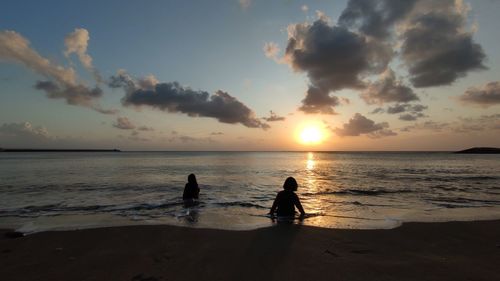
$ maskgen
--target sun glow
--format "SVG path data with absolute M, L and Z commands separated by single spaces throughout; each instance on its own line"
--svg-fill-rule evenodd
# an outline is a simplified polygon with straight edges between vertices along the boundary
M 298 139 L 302 144 L 311 145 L 317 144 L 321 143 L 324 138 L 324 134 L 320 127 L 315 125 L 308 125 L 299 129 Z

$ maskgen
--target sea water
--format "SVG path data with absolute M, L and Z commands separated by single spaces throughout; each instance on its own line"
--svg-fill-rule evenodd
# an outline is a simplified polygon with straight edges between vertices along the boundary
M 72 229 L 137 224 L 164 224 L 197 227 L 241 230 L 265 227 L 278 223 L 266 216 L 286 177 L 294 176 L 300 184 L 297 193 L 309 216 L 294 223 L 330 228 L 390 228 L 409 221 L 438 221 L 500 219 L 500 155 L 467 155 L 444 152 L 140 152 L 92 153 L 88 152 L 13 152 L 0 154 L 0 228 L 12 228 L 27 232 L 60 229 Z M 198 204 L 187 206 L 182 199 L 183 188 L 190 173 L 195 173 L 201 190 Z

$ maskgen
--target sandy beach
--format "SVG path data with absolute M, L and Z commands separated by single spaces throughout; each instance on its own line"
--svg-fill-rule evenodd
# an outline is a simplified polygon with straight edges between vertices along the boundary
M 500 221 L 490 221 L 431 223 L 407 223 L 395 229 L 385 230 L 349 230 L 316 228 L 297 225 L 284 225 L 249 231 L 233 231 L 187 228 L 171 226 L 134 226 L 66 231 L 44 232 L 17 238 L 7 238 L 7 230 L 2 230 L 0 244 L 0 275 L 2 280 L 179 280 L 500 280 Z

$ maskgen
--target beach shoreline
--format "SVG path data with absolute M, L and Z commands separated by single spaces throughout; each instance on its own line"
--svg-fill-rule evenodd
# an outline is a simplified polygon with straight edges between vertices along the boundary
M 210 280 L 498 280 L 500 272 L 497 262 L 500 258 L 500 220 L 484 221 L 417 223 L 405 223 L 398 228 L 369 230 L 331 229 L 299 225 L 281 225 L 253 230 L 235 231 L 183 227 L 163 225 L 110 227 L 78 230 L 41 232 L 18 238 L 9 238 L 5 235 L 8 230 L 0 230 L 0 276 L 6 280 Z

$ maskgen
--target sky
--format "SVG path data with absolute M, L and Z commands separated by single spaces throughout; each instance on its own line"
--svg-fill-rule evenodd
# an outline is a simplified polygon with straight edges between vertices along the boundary
M 278 1 L 238 0 L 210 1 L 16 1 L 4 0 L 0 5 L 0 148 L 116 148 L 124 150 L 289 150 L 342 151 L 455 150 L 478 146 L 500 146 L 500 38 L 499 1 L 418 0 Z

